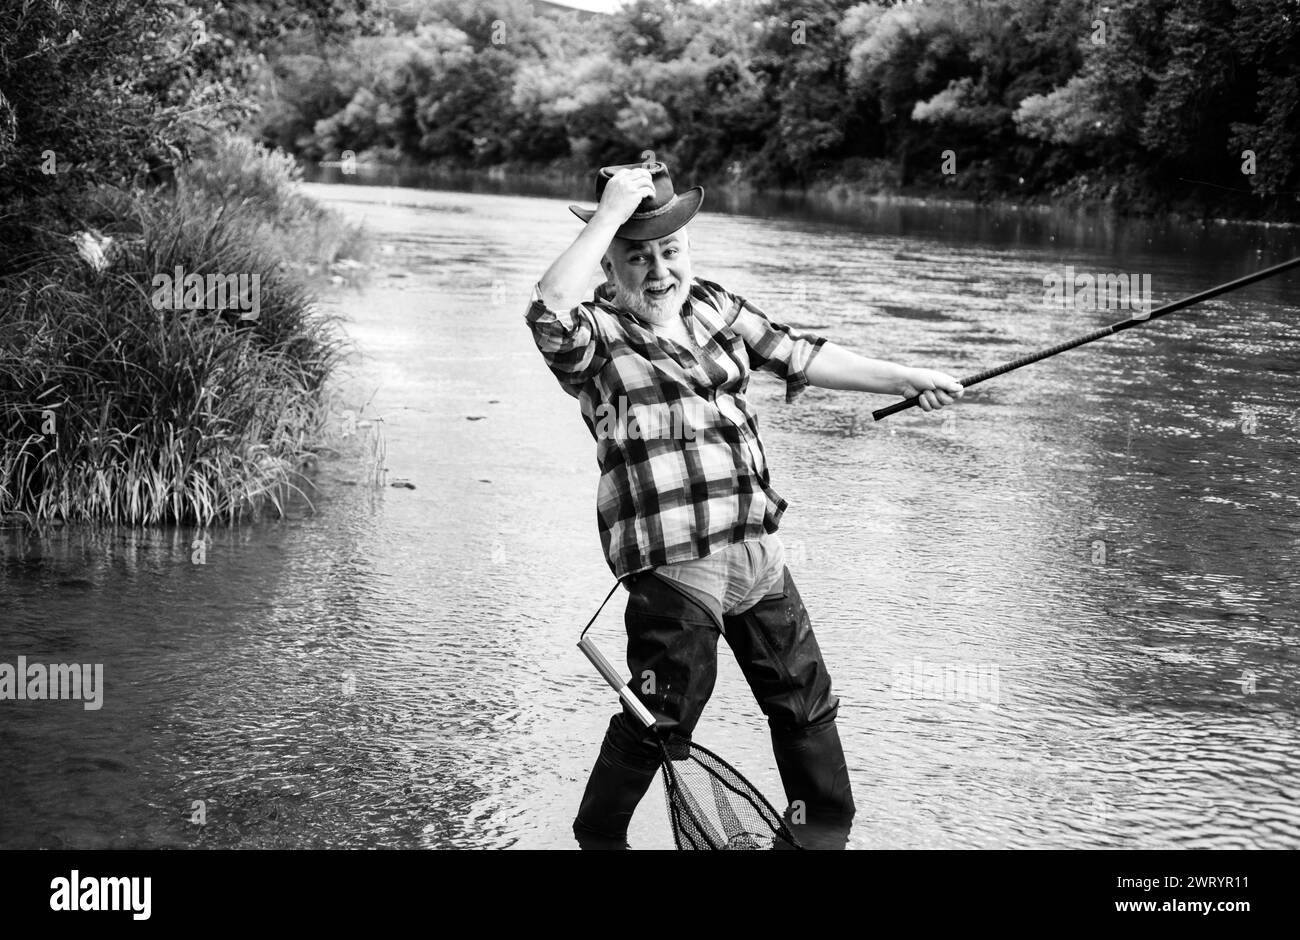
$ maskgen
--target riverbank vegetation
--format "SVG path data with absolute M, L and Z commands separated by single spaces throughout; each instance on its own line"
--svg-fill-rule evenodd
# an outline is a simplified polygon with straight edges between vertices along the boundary
M 683 180 L 761 187 L 920 194 L 1104 204 L 1125 212 L 1169 211 L 1268 219 L 1300 219 L 1300 11 L 1292 0 L 937 0 L 867 3 L 844 0 L 635 0 L 611 16 L 582 15 L 520 0 L 388 0 L 377 4 L 370 30 L 324 49 L 299 35 L 278 46 L 262 77 L 262 138 L 311 160 L 338 159 L 348 151 L 358 160 L 444 167 L 587 174 L 592 166 L 630 162 L 650 148 Z
M 241 135 L 254 108 L 245 88 L 268 38 L 310 26 L 291 2 L 224 18 L 212 8 L 158 0 L 59 3 L 38 1 L 0 7 L 0 517 L 35 523 L 50 520 L 140 524 L 230 521 L 282 509 L 316 452 L 337 442 L 329 381 L 345 349 L 334 322 L 318 310 L 316 272 L 365 260 L 365 234 L 299 194 L 297 163 Z
M 299 194 L 297 161 L 372 161 L 474 171 L 580 174 L 654 150 L 682 181 L 758 187 L 1103 203 L 1125 211 L 1167 211 L 1294 221 L 1300 205 L 1300 15 L 1290 0 L 1010 0 L 865 3 L 846 0 L 634 0 L 610 17 L 568 12 L 540 0 L 95 0 L 0 0 L 0 518 L 201 523 L 281 510 L 302 466 L 327 449 L 338 417 L 330 382 L 343 354 L 339 332 L 315 301 L 324 275 L 337 283 L 353 277 L 367 254 L 365 236 Z

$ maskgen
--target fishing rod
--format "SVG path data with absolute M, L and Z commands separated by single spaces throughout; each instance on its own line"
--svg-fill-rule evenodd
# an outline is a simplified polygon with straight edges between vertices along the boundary
M 1089 333 L 991 368 L 959 381 L 965 388 L 1060 353 L 1148 322 L 1157 318 L 1222 294 L 1267 278 L 1300 265 L 1300 256 L 1285 262 L 1164 305 L 1152 311 L 1098 329 Z M 872 416 L 875 421 L 917 405 L 920 394 L 875 411 Z

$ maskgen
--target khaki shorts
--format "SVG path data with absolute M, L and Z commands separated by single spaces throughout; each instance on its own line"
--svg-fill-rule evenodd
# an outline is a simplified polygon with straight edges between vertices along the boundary
M 657 567 L 652 572 L 658 577 L 693 590 L 702 602 L 707 598 L 720 623 L 724 616 L 738 615 L 751 608 L 764 597 L 781 589 L 785 564 L 785 555 L 782 541 L 776 533 L 764 533 L 760 539 L 734 543 L 703 558 Z

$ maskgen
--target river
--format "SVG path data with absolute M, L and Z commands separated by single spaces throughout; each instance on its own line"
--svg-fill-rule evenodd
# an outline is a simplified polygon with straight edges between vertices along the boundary
M 416 488 L 368 488 L 325 461 L 310 510 L 277 522 L 211 532 L 204 564 L 194 564 L 189 530 L 0 529 L 0 661 L 103 663 L 104 705 L 0 700 L 0 847 L 396 847 L 573 848 L 569 825 L 616 699 L 574 645 L 612 581 L 596 535 L 594 445 L 574 403 L 545 369 L 522 318 L 529 289 L 579 229 L 564 198 L 310 183 L 310 192 L 370 227 L 378 247 L 368 285 L 327 295 L 356 348 L 348 376 L 384 421 L 389 475 Z M 791 502 L 780 531 L 842 703 L 839 722 L 858 807 L 850 848 L 1298 848 L 1300 837 L 1300 276 L 1285 275 L 973 387 L 957 407 L 870 420 L 888 398 L 812 389 L 788 406 L 776 378 L 758 373 L 751 384 L 776 489 Z M 695 272 L 751 299 L 772 316 L 868 355 L 966 375 L 1129 314 L 1044 303 L 1044 277 L 1056 271 L 1148 275 L 1157 304 L 1300 254 L 1296 231 L 1252 226 L 1149 223 L 1026 209 L 987 210 L 887 201 L 836 211 L 731 198 L 692 224 Z M 696 735 L 784 805 L 763 719 L 724 643 L 717 688 Z M 658 783 L 632 821 L 634 848 L 671 847 Z M 599 646 L 621 661 L 621 595 L 591 628 Z

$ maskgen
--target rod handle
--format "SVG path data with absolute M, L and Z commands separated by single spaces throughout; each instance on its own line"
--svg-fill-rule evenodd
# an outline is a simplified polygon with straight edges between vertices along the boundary
M 635 696 L 621 675 L 599 650 L 591 639 L 584 637 L 577 642 L 579 648 L 611 687 L 616 690 L 624 703 L 647 728 L 654 727 L 656 719 L 646 706 Z

